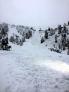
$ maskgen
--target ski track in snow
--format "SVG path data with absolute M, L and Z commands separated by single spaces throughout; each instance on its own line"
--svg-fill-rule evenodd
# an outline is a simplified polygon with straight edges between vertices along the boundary
M 63 67 L 62 66 L 62 70 L 60 67 L 57 67 L 58 68 L 60 68 L 60 70 L 58 69 L 57 71 L 55 65 L 59 65 L 60 62 L 63 62 L 60 64 L 63 66 L 65 65 L 63 64 L 62 63 L 64 63 L 69 64 L 68 62 L 69 58 L 69 56 L 65 55 L 59 54 L 45 50 L 47 48 L 44 48 L 44 47 L 31 44 L 31 42 L 26 42 L 28 43 L 25 43 L 23 47 L 17 46 L 18 47 L 14 46 L 13 47 L 12 45 L 13 49 L 12 51 L 5 52 L 7 51 L 0 51 L 0 92 L 69 92 L 69 71 L 65 70 L 66 71 L 62 71 Z M 55 68 L 50 67 L 51 62 L 55 63 L 54 66 L 53 67 Z

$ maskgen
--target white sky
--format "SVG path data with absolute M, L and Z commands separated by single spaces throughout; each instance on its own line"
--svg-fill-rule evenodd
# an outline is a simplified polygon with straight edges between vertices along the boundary
M 68 21 L 69 19 L 69 0 L 0 0 L 0 21 L 3 22 L 5 21 L 6 22 L 13 24 L 21 24 L 31 26 L 39 26 L 43 27 L 50 26 L 54 26 L 60 24 L 61 24 Z

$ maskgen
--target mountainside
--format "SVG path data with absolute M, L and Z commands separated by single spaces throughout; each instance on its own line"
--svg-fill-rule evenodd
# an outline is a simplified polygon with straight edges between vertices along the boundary
M 35 31 L 32 27 L 30 28 L 31 27 L 27 27 L 19 25 L 8 25 L 9 29 L 8 35 L 9 37 L 10 42 L 11 42 L 18 45 L 23 45 L 23 42 L 25 42 L 25 40 L 31 38 L 29 37 L 33 37 L 32 36 Z
M 0 25 L 3 27 L 4 31 L 6 31 L 7 27 L 4 26 L 7 25 L 8 25 L 8 33 L 7 31 L 8 37 L 8 41 L 14 43 L 12 44 L 16 44 L 22 46 L 23 46 L 24 42 L 26 42 L 27 39 L 32 39 L 32 44 L 36 44 L 36 45 L 40 44 L 46 47 L 51 51 L 53 51 L 59 53 L 64 53 L 69 54 L 69 21 L 68 24 L 60 25 L 59 24 L 57 28 L 49 28 L 51 27 L 47 28 L 49 29 L 43 30 L 42 29 L 36 30 L 32 27 L 25 26 L 21 25 L 14 25 L 6 24 L 4 23 Z M 0 28 L 1 30 L 3 29 L 1 28 Z M 36 39 L 35 37 L 36 35 Z
M 53 29 L 41 30 L 36 30 L 36 31 L 32 28 L 28 28 L 20 26 L 19 27 L 14 25 L 8 25 L 8 27 L 7 26 L 1 27 L 5 28 L 5 29 L 0 29 L 0 34 L 4 34 L 5 33 L 1 31 L 5 31 L 6 28 L 9 28 L 5 36 L 5 38 L 3 37 L 0 40 L 1 42 L 3 38 L 5 39 L 7 35 L 9 42 L 9 46 L 10 44 L 11 48 L 8 52 L 7 49 L 3 50 L 2 48 L 0 51 L 0 92 L 69 92 L 69 55 L 67 55 L 67 51 L 68 49 L 65 45 L 65 50 L 61 49 L 58 48 L 58 44 L 61 39 L 60 35 L 64 32 L 61 32 L 61 34 L 58 34 L 58 30 L 57 28 L 52 30 Z M 66 39 L 68 39 L 68 33 L 69 29 L 67 25 L 66 27 L 68 31 L 65 33 L 63 34 L 66 34 Z M 57 35 L 58 40 L 55 41 L 55 35 Z M 31 31 L 32 31 L 32 35 L 28 32 Z M 54 43 L 57 47 L 57 48 L 53 46 Z M 25 41 L 22 41 L 22 40 L 24 37 Z M 24 44 L 21 44 L 21 40 L 23 43 Z M 11 36 L 12 38 L 10 42 L 10 40 Z M 63 31 L 63 28 L 62 29 Z M 51 30 L 53 31 L 50 31 Z M 62 46 L 63 48 L 63 45 Z

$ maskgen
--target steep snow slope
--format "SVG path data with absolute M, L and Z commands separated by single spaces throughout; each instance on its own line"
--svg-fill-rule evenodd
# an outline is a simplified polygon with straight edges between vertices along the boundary
M 12 50 L 7 52 L 8 51 L 0 51 L 0 92 L 69 92 L 69 56 L 68 56 L 64 54 L 59 54 L 52 52 L 51 52 L 44 46 L 39 44 L 39 41 L 40 37 L 38 32 L 36 32 L 33 37 L 33 38 L 30 39 L 25 42 L 23 46 L 18 46 L 11 43 L 10 43 L 12 46 Z M 38 39 L 36 38 L 38 37 Z
M 31 39 L 32 44 L 36 45 L 40 44 L 40 41 L 41 39 L 38 29 L 34 34 L 32 38 L 31 37 L 32 41 Z

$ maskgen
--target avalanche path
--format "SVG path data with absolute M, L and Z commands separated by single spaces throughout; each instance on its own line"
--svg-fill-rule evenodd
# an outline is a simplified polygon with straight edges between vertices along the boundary
M 39 41 L 40 40 L 36 40 L 39 38 L 35 37 L 39 35 L 34 34 L 36 35 L 34 37 L 29 40 L 26 41 L 22 47 L 15 45 L 12 44 L 12 51 L 0 51 L 0 92 L 69 92 L 69 56 L 68 56 L 64 54 L 59 54 L 52 52 L 49 51 L 46 47 L 42 46 L 39 43 L 38 45 Z M 32 43 L 34 42 L 31 39 L 35 40 L 34 41 L 36 43 Z

